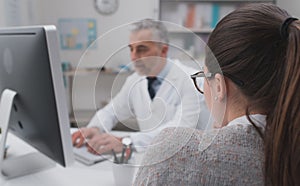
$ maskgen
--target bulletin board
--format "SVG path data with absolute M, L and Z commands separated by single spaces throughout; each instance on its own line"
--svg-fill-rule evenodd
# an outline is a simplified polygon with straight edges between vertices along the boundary
M 60 39 L 61 49 L 66 50 L 83 50 L 89 47 L 97 38 L 97 31 L 96 20 L 94 19 L 59 19 L 58 24 L 59 33 L 60 35 Z M 92 44 L 91 48 L 96 48 L 96 44 Z

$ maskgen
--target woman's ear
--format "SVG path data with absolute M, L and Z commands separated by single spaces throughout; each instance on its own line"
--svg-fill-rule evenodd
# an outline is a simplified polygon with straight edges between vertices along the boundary
M 216 85 L 215 91 L 217 92 L 215 92 L 218 100 L 220 101 L 224 101 L 226 97 L 226 84 L 224 78 L 225 77 L 218 73 L 216 74 L 215 75 L 215 79 L 214 77 L 215 83 L 215 87 Z

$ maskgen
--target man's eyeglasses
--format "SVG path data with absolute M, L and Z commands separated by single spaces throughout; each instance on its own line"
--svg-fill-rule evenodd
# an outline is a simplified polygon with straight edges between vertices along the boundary
M 204 71 L 200 71 L 192 75 L 191 76 L 191 77 L 193 80 L 195 86 L 198 91 L 202 94 L 204 93 L 204 88 L 203 90 L 204 83 L 203 78 L 211 78 L 216 74 L 210 73 L 204 73 Z M 242 87 L 244 86 L 244 82 L 231 75 L 227 73 L 223 72 L 223 75 L 230 79 L 231 79 L 232 83 L 233 82 L 240 87 Z

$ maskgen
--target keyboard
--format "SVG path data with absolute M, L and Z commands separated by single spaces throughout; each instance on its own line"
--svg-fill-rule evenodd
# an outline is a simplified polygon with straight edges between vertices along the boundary
M 88 151 L 86 146 L 85 145 L 79 148 L 75 147 L 73 147 L 73 149 L 74 155 L 76 160 L 86 165 L 90 165 L 89 166 L 94 164 L 100 162 L 110 159 L 112 159 L 112 155 L 111 154 L 97 155 L 93 154 L 89 152 Z

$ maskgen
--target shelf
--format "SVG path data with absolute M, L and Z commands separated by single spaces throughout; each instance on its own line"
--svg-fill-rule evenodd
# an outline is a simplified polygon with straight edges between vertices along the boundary
M 171 33 L 186 33 L 188 34 L 192 32 L 196 34 L 208 34 L 212 32 L 213 30 L 213 28 L 188 28 L 184 29 L 172 29 L 168 31 Z
M 251 0 L 161 0 L 161 2 L 191 2 L 195 3 L 202 2 L 200 3 L 207 2 L 233 2 L 248 3 L 255 2 L 270 2 L 274 3 L 274 0 L 257 0 L 251 1 L 253 0 L 249 1 Z
M 78 69 L 74 69 L 67 71 L 64 72 L 64 75 L 70 77 L 77 75 L 84 76 L 84 75 L 99 74 L 97 73 L 102 74 L 115 75 L 120 73 L 125 74 L 129 74 L 133 72 L 129 71 L 116 71 L 112 69 L 100 70 L 102 69 L 96 68 L 76 68 Z
M 189 56 L 193 58 L 198 58 L 205 55 L 205 49 L 209 36 L 222 18 L 227 15 L 241 6 L 245 4 L 257 2 L 266 2 L 275 3 L 277 0 L 160 0 L 159 15 L 160 20 L 170 23 L 167 27 L 169 31 L 170 41 L 174 47 L 170 48 L 169 53 L 172 58 L 186 58 L 185 54 L 182 54 L 182 51 L 186 51 Z
M 83 75 L 88 75 L 92 73 L 99 73 L 101 70 L 94 68 L 96 69 L 85 69 L 81 68 L 83 69 L 76 69 L 76 70 L 74 69 L 67 71 L 64 72 L 64 75 L 67 76 Z
M 70 123 L 74 126 L 78 125 L 77 126 L 79 127 L 86 126 L 91 119 L 95 113 L 97 111 L 89 110 L 74 110 L 74 114 L 70 115 Z
M 70 115 L 70 122 L 72 127 L 85 127 L 89 122 L 92 118 L 96 112 L 95 110 L 74 110 L 74 115 Z M 136 119 L 132 118 L 130 118 L 122 122 L 118 122 L 114 128 L 111 130 L 126 131 L 130 131 L 132 132 L 139 131 L 139 128 Z

